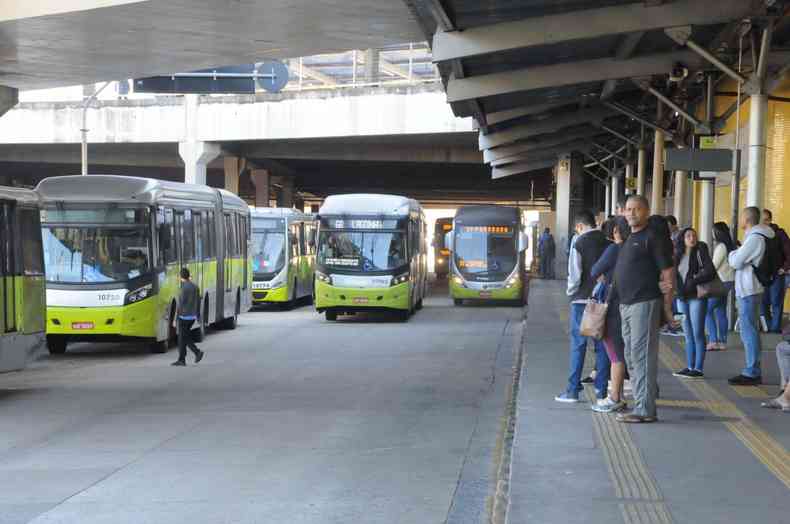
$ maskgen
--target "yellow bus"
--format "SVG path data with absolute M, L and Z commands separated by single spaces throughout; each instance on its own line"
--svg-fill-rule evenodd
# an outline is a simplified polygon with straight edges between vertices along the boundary
M 414 311 L 421 309 L 427 292 L 427 233 L 425 216 L 419 202 L 402 196 L 367 194 L 329 196 L 319 210 L 319 229 L 315 292 L 315 307 L 319 313 L 324 312 L 328 321 L 335 321 L 338 315 L 366 311 L 387 311 L 395 313 L 401 321 L 407 321 Z
M 39 196 L 30 190 L 0 187 L 0 282 L 0 372 L 22 369 L 44 347 L 44 320 L 45 314 L 44 267 L 39 219 Z
M 252 213 L 252 237 L 253 305 L 259 305 L 269 303 L 275 303 L 286 309 L 293 307 L 300 299 L 313 296 L 313 282 L 315 262 L 315 238 L 316 224 L 315 217 L 294 209 L 282 208 L 253 208 Z
M 250 309 L 252 276 L 249 257 L 250 215 L 248 204 L 235 195 L 220 189 L 135 177 L 90 175 L 55 177 L 43 180 L 36 189 L 41 198 L 47 305 L 46 335 L 49 351 L 54 354 L 65 353 L 68 343 L 76 341 L 137 340 L 146 341 L 154 352 L 165 352 L 176 337 L 175 318 L 180 285 L 179 272 L 181 267 L 188 267 L 194 282 L 201 291 L 203 304 L 196 328 L 198 338 L 202 339 L 210 323 L 231 329 L 236 327 L 239 314 Z

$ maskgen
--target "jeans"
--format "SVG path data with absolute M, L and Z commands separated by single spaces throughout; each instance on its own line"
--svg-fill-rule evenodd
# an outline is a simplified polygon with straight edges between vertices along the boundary
M 663 305 L 662 298 L 629 305 L 624 304 L 620 306 L 623 339 L 625 344 L 625 353 L 632 385 L 634 398 L 633 413 L 640 416 L 649 417 L 656 417 L 656 401 L 658 394 L 657 376 L 658 364 L 659 329 Z
M 776 333 L 781 332 L 781 328 L 785 294 L 786 290 L 786 280 L 784 274 L 776 277 L 773 283 L 765 290 L 762 301 L 761 311 L 768 324 L 768 331 Z
M 761 377 L 760 359 L 761 355 L 761 343 L 759 329 L 759 320 L 760 306 L 762 299 L 762 294 L 755 294 L 744 297 L 738 297 L 737 302 L 739 315 L 740 335 L 744 345 L 746 365 L 741 374 L 749 377 L 756 378 Z
M 729 293 L 724 297 L 711 297 L 707 299 L 706 328 L 708 338 L 711 343 L 726 343 L 729 329 L 729 322 L 727 316 L 727 305 L 729 294 L 732 290 L 734 286 L 734 282 L 722 282 Z
M 199 350 L 192 339 L 191 327 L 195 321 L 193 320 L 185 320 L 179 318 L 178 340 L 179 352 L 178 361 L 185 361 L 187 346 L 196 356 L 199 354 Z
M 566 392 L 570 395 L 577 396 L 582 389 L 581 378 L 586 354 L 588 338 L 580 335 L 579 330 L 585 306 L 584 304 L 570 304 L 570 373 Z M 596 357 L 596 371 L 595 386 L 599 398 L 606 398 L 608 391 L 608 384 L 610 373 L 610 362 L 602 341 L 593 339 Z
M 685 348 L 687 360 L 687 368 L 691 370 L 703 371 L 706 349 L 706 343 L 704 326 L 707 308 L 707 299 L 697 299 L 679 300 L 681 312 L 684 316 L 683 324 L 685 340 Z

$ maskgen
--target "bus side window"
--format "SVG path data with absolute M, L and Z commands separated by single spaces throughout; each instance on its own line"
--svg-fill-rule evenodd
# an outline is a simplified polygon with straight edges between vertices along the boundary
M 23 274 L 27 276 L 40 276 L 44 274 L 43 259 L 43 250 L 41 237 L 40 214 L 38 209 L 20 208 L 19 212 L 21 235 L 23 242 Z
M 210 232 L 213 225 L 211 214 L 211 212 L 203 212 L 202 215 L 200 235 L 202 244 L 203 254 L 203 260 L 209 260 L 212 256 L 213 247 Z
M 185 263 L 193 261 L 195 260 L 194 231 L 192 215 L 191 210 L 185 210 L 183 214 L 182 229 L 182 261 Z
M 175 230 L 173 210 L 169 208 L 163 209 L 163 224 L 160 225 L 159 234 L 160 257 L 166 265 L 176 262 L 177 258 L 175 240 Z

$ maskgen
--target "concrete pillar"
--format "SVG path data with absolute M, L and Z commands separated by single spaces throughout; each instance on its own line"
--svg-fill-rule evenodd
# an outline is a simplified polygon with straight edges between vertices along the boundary
M 208 164 L 220 155 L 221 151 L 220 147 L 216 144 L 202 141 L 179 142 L 179 154 L 185 166 L 185 173 L 184 182 L 190 184 L 206 185 L 206 169 Z
M 682 227 L 690 225 L 691 219 L 689 211 L 689 194 L 688 173 L 685 171 L 675 171 L 674 176 L 674 198 L 673 213 L 677 219 L 680 227 Z
M 712 247 L 712 229 L 714 222 L 715 211 L 714 207 L 715 203 L 715 182 L 711 181 L 701 181 L 701 202 L 700 225 L 698 233 L 700 240 L 706 242 L 711 249 Z
M 651 197 L 651 214 L 664 214 L 664 199 L 663 195 L 664 189 L 664 160 L 665 138 L 664 134 L 656 130 L 654 142 L 653 175 Z M 662 104 L 659 100 L 657 112 L 657 121 L 661 121 L 663 110 Z
M 271 179 L 269 171 L 264 169 L 255 169 L 250 172 L 251 178 L 255 187 L 255 203 L 256 207 L 270 207 L 270 195 Z
M 746 201 L 746 206 L 754 206 L 762 209 L 764 198 L 764 184 L 766 157 L 768 96 L 764 94 L 755 94 L 750 96 L 749 143 L 748 174 L 747 175 L 748 183 Z
M 565 154 L 560 156 L 555 170 L 556 186 L 556 221 L 554 234 L 556 243 L 556 274 L 558 278 L 567 278 L 568 242 L 574 226 L 572 222 L 574 214 L 583 206 L 584 193 L 583 164 L 580 157 L 576 155 Z
M 245 159 L 233 156 L 224 156 L 224 188 L 229 191 L 237 195 L 239 194 L 239 181 L 240 175 L 244 168 Z
M 638 152 L 637 175 L 637 194 L 644 196 L 646 189 L 646 163 L 647 159 L 646 154 L 646 147 L 643 142 L 639 144 Z
M 287 177 L 282 179 L 282 184 L 280 192 L 278 194 L 277 203 L 278 207 L 292 208 L 294 204 L 294 186 L 293 179 Z

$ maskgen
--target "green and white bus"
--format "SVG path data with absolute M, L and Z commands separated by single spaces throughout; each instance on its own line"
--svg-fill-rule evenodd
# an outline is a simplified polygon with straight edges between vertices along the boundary
M 31 190 L 0 187 L 0 282 L 0 372 L 22 369 L 44 346 L 45 314 L 44 267 L 39 219 L 39 199 L 37 194 Z
M 454 219 L 453 230 L 447 236 L 447 245 L 452 253 L 451 262 L 450 294 L 457 306 L 465 300 L 476 301 L 502 300 L 523 306 L 525 300 L 525 252 L 528 246 L 525 218 L 518 208 L 492 205 L 476 205 L 459 208 Z
M 252 213 L 252 238 L 253 304 L 258 305 L 270 303 L 278 304 L 283 308 L 292 308 L 299 299 L 313 296 L 315 260 L 315 245 L 316 223 L 314 216 L 286 208 L 253 208 Z
M 134 177 L 90 175 L 55 177 L 43 180 L 36 189 L 42 200 L 42 229 L 46 275 L 47 312 L 46 333 L 50 353 L 64 353 L 69 342 L 138 339 L 148 342 L 154 352 L 165 352 L 176 336 L 175 319 L 180 286 L 180 267 L 188 267 L 202 294 L 201 316 L 196 328 L 201 339 L 210 323 L 235 329 L 239 314 L 250 309 L 252 276 L 249 257 L 250 213 L 248 205 L 233 193 L 208 187 Z
M 319 313 L 324 312 L 328 321 L 335 321 L 339 314 L 351 314 L 363 311 L 387 311 L 396 313 L 401 321 L 406 321 L 414 311 L 421 308 L 427 291 L 427 233 L 424 212 L 417 201 L 400 196 L 368 194 L 350 194 L 329 196 L 319 210 L 319 228 L 317 261 L 315 277 L 315 307 Z

